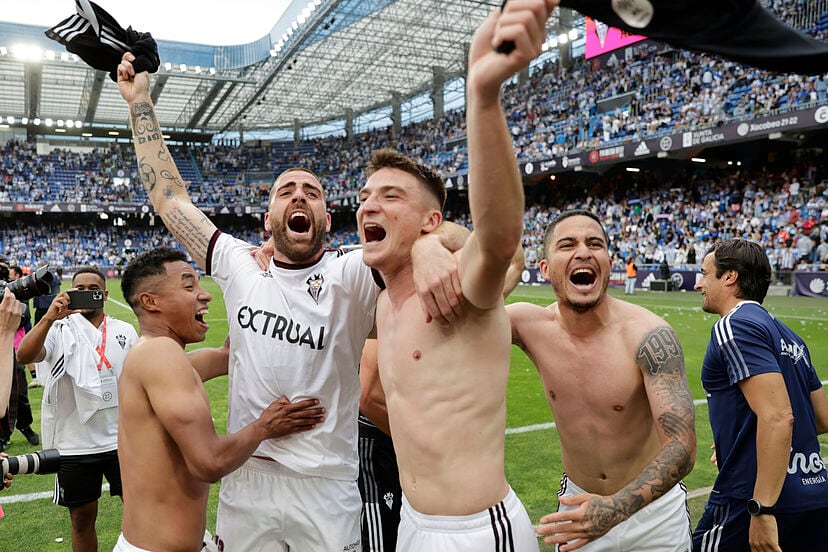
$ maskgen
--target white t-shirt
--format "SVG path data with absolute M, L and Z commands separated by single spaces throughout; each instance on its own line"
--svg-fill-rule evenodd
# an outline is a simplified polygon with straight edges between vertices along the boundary
M 211 274 L 222 288 L 229 321 L 230 343 L 228 432 L 236 432 L 257 418 L 269 404 L 283 395 L 293 402 L 306 398 L 317 398 L 327 411 L 325 422 L 313 430 L 262 442 L 254 454 L 269 457 L 291 469 L 306 475 L 355 481 L 358 472 L 357 449 L 357 421 L 360 391 L 358 366 L 365 339 L 373 327 L 378 287 L 369 268 L 363 264 L 362 252 L 327 251 L 319 261 L 309 266 L 289 267 L 271 263 L 269 271 L 262 271 L 250 253 L 251 245 L 220 232 L 214 238 L 207 259 Z
M 69 318 L 56 321 L 49 330 L 44 343 L 46 354 L 43 362 L 49 367 L 44 386 L 41 427 L 44 448 L 57 448 L 61 455 L 85 455 L 117 450 L 118 411 L 117 404 L 117 380 L 120 376 L 124 359 L 129 349 L 139 339 L 133 325 L 109 316 L 105 316 L 106 344 L 102 352 L 107 361 L 102 361 L 99 352 L 104 324 L 95 330 L 81 314 L 72 314 L 71 318 L 78 324 L 85 324 L 97 334 L 97 340 L 93 343 L 81 341 L 78 346 L 86 349 L 87 369 L 99 373 L 102 386 L 102 393 L 106 395 L 106 402 L 114 406 L 99 409 L 84 423 L 76 401 L 76 382 L 71 375 L 72 369 L 67 364 L 73 361 L 65 356 L 62 332 L 69 331 Z M 100 363 L 101 371 L 96 370 Z

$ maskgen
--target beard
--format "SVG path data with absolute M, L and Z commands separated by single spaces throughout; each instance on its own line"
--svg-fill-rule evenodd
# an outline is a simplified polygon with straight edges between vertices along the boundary
M 309 242 L 296 243 L 287 237 L 287 225 L 283 224 L 276 230 L 274 230 L 272 235 L 276 249 L 291 261 L 297 263 L 306 261 L 314 256 L 323 249 L 325 236 L 324 227 L 317 225 L 312 225 L 310 230 L 311 234 L 311 238 Z

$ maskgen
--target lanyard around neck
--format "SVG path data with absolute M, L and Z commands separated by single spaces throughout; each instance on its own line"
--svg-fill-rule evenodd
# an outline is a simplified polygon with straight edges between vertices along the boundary
M 101 333 L 102 333 L 102 338 L 101 345 L 95 349 L 99 356 L 99 361 L 97 367 L 99 373 L 104 365 L 109 369 L 112 367 L 110 362 L 107 358 L 105 354 L 107 339 L 106 316 L 104 316 Z

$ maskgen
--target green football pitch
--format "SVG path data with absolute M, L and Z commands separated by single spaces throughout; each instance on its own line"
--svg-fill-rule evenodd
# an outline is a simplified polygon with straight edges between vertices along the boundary
M 509 481 L 526 506 L 533 521 L 557 509 L 556 494 L 561 471 L 559 446 L 551 415 L 536 370 L 522 352 L 513 348 L 507 403 L 506 472 Z M 715 317 L 700 311 L 700 295 L 693 293 L 640 292 L 631 297 L 624 297 L 621 290 L 612 289 L 611 293 L 648 308 L 661 316 L 675 328 L 683 346 L 690 388 L 696 402 L 698 451 L 695 469 L 685 480 L 690 492 L 691 517 L 694 523 L 701 514 L 707 494 L 706 490 L 714 481 L 715 469 L 709 461 L 709 448 L 712 440 L 700 377 L 700 366 Z M 12 487 L 0 493 L 0 503 L 5 511 L 5 518 L 0 519 L 0 551 L 71 551 L 68 511 L 50 502 L 54 475 L 24 475 L 16 478 Z M 771 297 L 766 298 L 765 306 L 802 336 L 808 344 L 820 378 L 828 381 L 828 340 L 825 336 L 828 323 L 828 301 L 798 297 Z M 120 530 L 121 502 L 105 493 L 100 502 L 97 526 L 100 550 L 112 550 Z M 211 328 L 205 343 L 197 346 L 220 346 L 226 336 L 227 326 L 221 293 L 210 279 L 204 279 L 204 285 L 214 296 L 208 317 Z M 207 383 L 217 431 L 225 432 L 227 405 L 227 387 L 225 377 Z M 508 301 L 527 301 L 545 305 L 555 301 L 550 286 L 519 286 Z M 109 280 L 110 299 L 106 307 L 108 314 L 134 323 L 135 317 L 122 299 L 118 280 Z M 20 433 L 16 432 L 7 451 L 11 456 L 31 452 L 39 448 L 30 446 Z M 208 529 L 214 530 L 218 485 L 214 485 L 207 513 Z M 39 426 L 41 387 L 29 390 L 35 416 L 35 427 Z M 828 448 L 828 438 L 823 438 L 824 446 Z M 541 547 L 546 552 L 552 551 L 552 547 Z

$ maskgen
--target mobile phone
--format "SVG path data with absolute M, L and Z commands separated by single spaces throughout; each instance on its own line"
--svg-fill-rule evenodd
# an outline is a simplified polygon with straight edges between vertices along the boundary
M 70 300 L 68 308 L 71 310 L 90 309 L 98 309 L 103 307 L 104 301 L 104 290 L 71 290 L 66 293 L 69 295 Z

